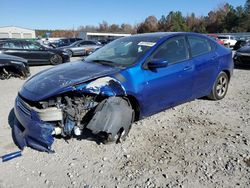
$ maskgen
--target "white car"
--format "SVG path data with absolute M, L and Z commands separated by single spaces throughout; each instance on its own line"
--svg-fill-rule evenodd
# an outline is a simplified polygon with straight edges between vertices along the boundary
M 236 43 L 237 41 L 235 37 L 231 35 L 219 35 L 218 38 L 223 41 L 225 46 L 233 47 Z

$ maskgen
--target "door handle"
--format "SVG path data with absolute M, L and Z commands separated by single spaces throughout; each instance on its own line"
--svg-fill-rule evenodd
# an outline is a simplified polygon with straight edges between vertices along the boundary
M 193 68 L 190 66 L 186 66 L 183 70 L 185 71 L 190 70 Z

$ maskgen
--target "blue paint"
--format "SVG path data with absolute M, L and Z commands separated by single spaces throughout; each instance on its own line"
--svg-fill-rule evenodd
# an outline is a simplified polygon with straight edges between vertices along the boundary
M 14 153 L 7 154 L 1 157 L 2 158 L 2 162 L 5 162 L 15 158 L 18 157 L 22 156 L 22 155 L 21 151 L 16 151 L 18 152 L 12 152 Z
M 54 151 L 51 150 L 51 146 L 54 141 L 54 139 L 52 135 L 52 132 L 54 128 L 54 124 L 52 123 L 44 122 L 40 120 L 37 114 L 34 110 L 31 110 L 29 115 L 24 113 L 21 109 L 18 102 L 19 98 L 16 99 L 16 100 L 14 109 L 16 118 L 14 122 L 13 129 L 13 133 L 16 143 L 19 147 L 19 148 L 23 150 L 25 146 L 27 146 L 31 147 L 40 151 L 45 151 L 50 153 Z

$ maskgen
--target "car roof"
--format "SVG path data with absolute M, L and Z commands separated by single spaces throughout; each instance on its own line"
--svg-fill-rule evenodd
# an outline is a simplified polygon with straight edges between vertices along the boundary
M 154 32 L 156 33 L 151 33 L 137 34 L 129 36 L 127 37 L 132 37 L 139 38 L 137 37 L 146 38 L 153 38 L 157 40 L 161 39 L 162 38 L 168 37 L 169 35 L 169 37 L 178 35 L 182 35 L 182 34 L 184 35 L 191 34 L 193 35 L 207 37 L 202 35 L 202 34 L 191 32 Z

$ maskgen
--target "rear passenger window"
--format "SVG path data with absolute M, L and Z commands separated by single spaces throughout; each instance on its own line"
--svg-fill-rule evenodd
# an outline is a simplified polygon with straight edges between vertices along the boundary
M 6 42 L 1 42 L 0 44 L 0 48 L 9 48 L 9 44 Z
M 11 42 L 8 42 L 8 47 L 6 43 L 5 45 L 5 48 L 14 49 L 22 49 L 22 47 L 21 43 L 17 41 L 18 42 L 13 42 L 15 41 Z
M 191 53 L 193 57 L 208 53 L 208 51 L 209 53 L 212 49 L 207 39 L 199 37 L 193 36 L 189 36 L 188 39 L 191 49 Z
M 28 42 L 23 42 L 24 49 L 36 50 L 40 50 L 41 48 L 41 46 L 36 43 Z
M 189 58 L 189 55 L 185 39 L 184 37 L 176 37 L 168 40 L 164 43 L 155 51 L 151 57 L 151 59 L 162 59 L 167 60 L 169 64 L 171 64 L 185 60 Z

